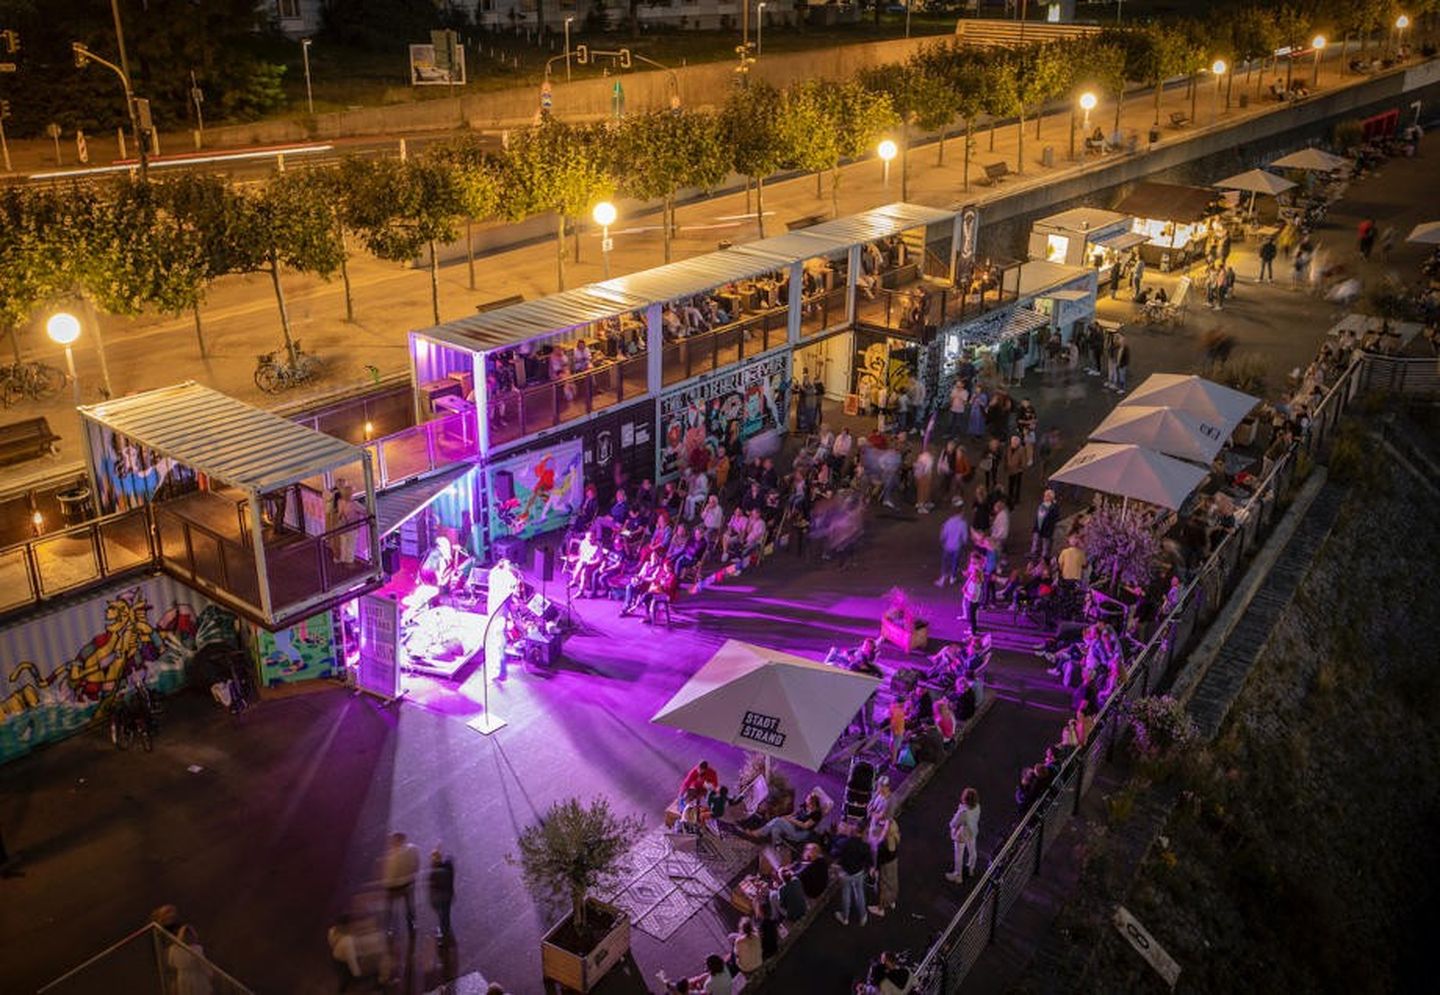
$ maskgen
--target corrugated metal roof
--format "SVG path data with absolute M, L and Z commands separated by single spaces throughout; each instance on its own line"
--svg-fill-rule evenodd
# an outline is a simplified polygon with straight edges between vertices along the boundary
M 801 230 L 804 234 L 832 238 L 853 244 L 891 236 L 922 225 L 954 221 L 955 211 L 897 202 L 857 214 L 832 220 Z
M 1071 266 L 1039 260 L 1031 260 L 1021 264 L 1018 285 L 1019 296 L 1024 297 L 1040 293 L 1045 290 L 1070 281 L 1090 271 L 1085 267 Z
M 362 449 L 190 381 L 80 408 L 81 416 L 222 482 L 255 492 L 269 491 L 340 466 L 355 464 L 367 456 Z
M 725 252 L 762 253 L 770 257 L 780 256 L 792 260 L 800 260 L 848 251 L 854 242 L 822 234 L 815 234 L 815 228 L 794 231 L 754 242 L 737 245 Z
M 1131 231 L 1124 231 L 1093 240 L 1095 244 L 1104 246 L 1116 251 L 1121 251 L 1149 241 L 1149 237 L 1142 233 Z
M 1002 334 L 1018 334 L 1041 327 L 1049 323 L 1049 316 L 1028 308 L 1021 307 L 1014 310 L 1008 317 Z
M 474 464 L 460 464 L 446 469 L 437 474 L 377 493 L 376 498 L 376 520 L 382 537 L 394 531 L 424 508 L 438 495 L 449 487 L 456 480 L 475 469 Z
M 601 284 L 560 292 L 532 301 L 527 301 L 422 330 L 418 333 L 425 337 L 474 351 L 502 348 L 538 336 L 617 316 L 644 306 L 649 302 Z
M 1036 224 L 1077 232 L 1093 232 L 1122 222 L 1131 223 L 1134 219 L 1129 215 L 1113 211 L 1087 207 L 1078 207 L 1038 220 Z
M 594 289 L 653 302 L 662 302 L 686 297 L 705 292 L 734 281 L 750 278 L 784 268 L 796 261 L 795 257 L 773 254 L 753 243 L 741 250 L 722 250 L 632 274 L 594 285 Z

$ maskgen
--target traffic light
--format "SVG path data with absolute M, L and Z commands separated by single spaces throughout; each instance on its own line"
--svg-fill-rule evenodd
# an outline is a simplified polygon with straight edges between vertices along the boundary
M 7 54 L 12 55 L 17 54 L 21 49 L 19 33 L 12 29 L 6 29 L 0 32 L 0 38 L 3 38 Z

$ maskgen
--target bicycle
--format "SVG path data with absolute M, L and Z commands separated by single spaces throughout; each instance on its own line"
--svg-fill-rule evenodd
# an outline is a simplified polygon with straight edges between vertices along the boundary
M 259 355 L 253 378 L 256 385 L 263 393 L 272 394 L 310 382 L 320 376 L 320 362 L 315 356 L 304 353 L 297 341 L 294 348 L 294 360 L 277 358 L 278 350 Z
M 153 752 L 154 740 L 159 728 L 159 707 L 149 689 L 143 682 L 131 683 L 127 678 L 127 686 L 119 692 L 110 714 L 109 727 L 110 739 L 118 750 L 125 751 L 138 739 L 146 752 Z
M 67 376 L 59 369 L 37 361 L 24 361 L 0 365 L 0 399 L 6 408 L 23 399 L 39 400 L 55 396 L 67 382 Z

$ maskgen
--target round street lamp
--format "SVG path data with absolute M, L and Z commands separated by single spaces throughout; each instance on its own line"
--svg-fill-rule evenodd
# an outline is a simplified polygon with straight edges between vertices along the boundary
M 883 164 L 883 179 L 884 187 L 888 190 L 890 163 L 898 155 L 898 147 L 892 139 L 884 139 L 877 145 L 877 154 Z
M 1098 105 L 1098 99 L 1094 93 L 1086 91 L 1079 98 L 1079 104 L 1084 112 L 1084 117 L 1082 125 L 1082 130 L 1088 134 L 1091 111 Z
M 1403 48 L 1403 39 L 1404 31 L 1410 26 L 1410 20 L 1407 15 L 1401 14 L 1396 19 L 1394 23 L 1396 31 L 1396 55 L 1399 56 L 1400 52 Z
M 605 280 L 610 278 L 610 260 L 609 255 L 613 244 L 609 234 L 609 227 L 617 219 L 617 211 L 614 205 L 606 200 L 596 204 L 592 210 L 592 217 L 595 223 L 602 227 L 602 250 L 603 272 Z
M 1312 89 L 1318 87 L 1318 74 L 1323 51 L 1327 44 L 1327 40 L 1324 35 L 1317 34 L 1312 40 L 1311 44 L 1315 54 L 1312 76 Z
M 80 400 L 80 390 L 74 362 L 72 346 L 79 338 L 82 330 L 80 321 L 73 315 L 66 312 L 56 312 L 46 321 L 46 334 L 54 342 L 64 347 L 68 375 L 72 385 L 73 400 L 78 404 Z
M 1217 58 L 1212 64 L 1211 71 L 1214 75 L 1216 83 L 1212 108 L 1212 120 L 1218 119 L 1220 95 L 1222 80 L 1229 67 L 1225 60 Z

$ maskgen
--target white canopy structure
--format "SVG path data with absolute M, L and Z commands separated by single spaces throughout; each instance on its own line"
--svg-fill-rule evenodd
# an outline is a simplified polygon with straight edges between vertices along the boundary
M 1274 167 L 1289 168 L 1312 171 L 1331 172 L 1347 164 L 1347 160 L 1316 148 L 1311 147 L 1286 155 L 1269 164 Z
M 1138 446 L 1106 443 L 1089 443 L 1050 478 L 1054 481 L 1072 484 L 1129 499 L 1134 499 L 1171 509 L 1178 509 L 1187 497 L 1208 475 L 1208 469 Z
M 1097 441 L 1119 444 L 1134 444 L 1169 455 L 1203 464 L 1209 464 L 1220 450 L 1229 434 L 1220 425 L 1209 422 L 1182 409 L 1144 405 L 1120 405 L 1092 432 L 1091 438 Z
M 1407 238 L 1408 242 L 1423 244 L 1440 244 L 1440 222 L 1425 222 L 1416 225 Z
M 818 771 L 836 740 L 879 684 L 879 679 L 736 640 L 728 640 L 651 720 Z
M 1227 437 L 1247 414 L 1260 402 L 1257 398 L 1194 375 L 1156 373 L 1147 378 L 1129 393 L 1120 406 L 1166 406 L 1184 411 L 1206 423 L 1219 426 Z
M 1257 168 L 1217 181 L 1214 186 L 1221 189 L 1232 189 L 1259 194 L 1276 195 L 1297 186 L 1296 183 L 1262 169 Z

